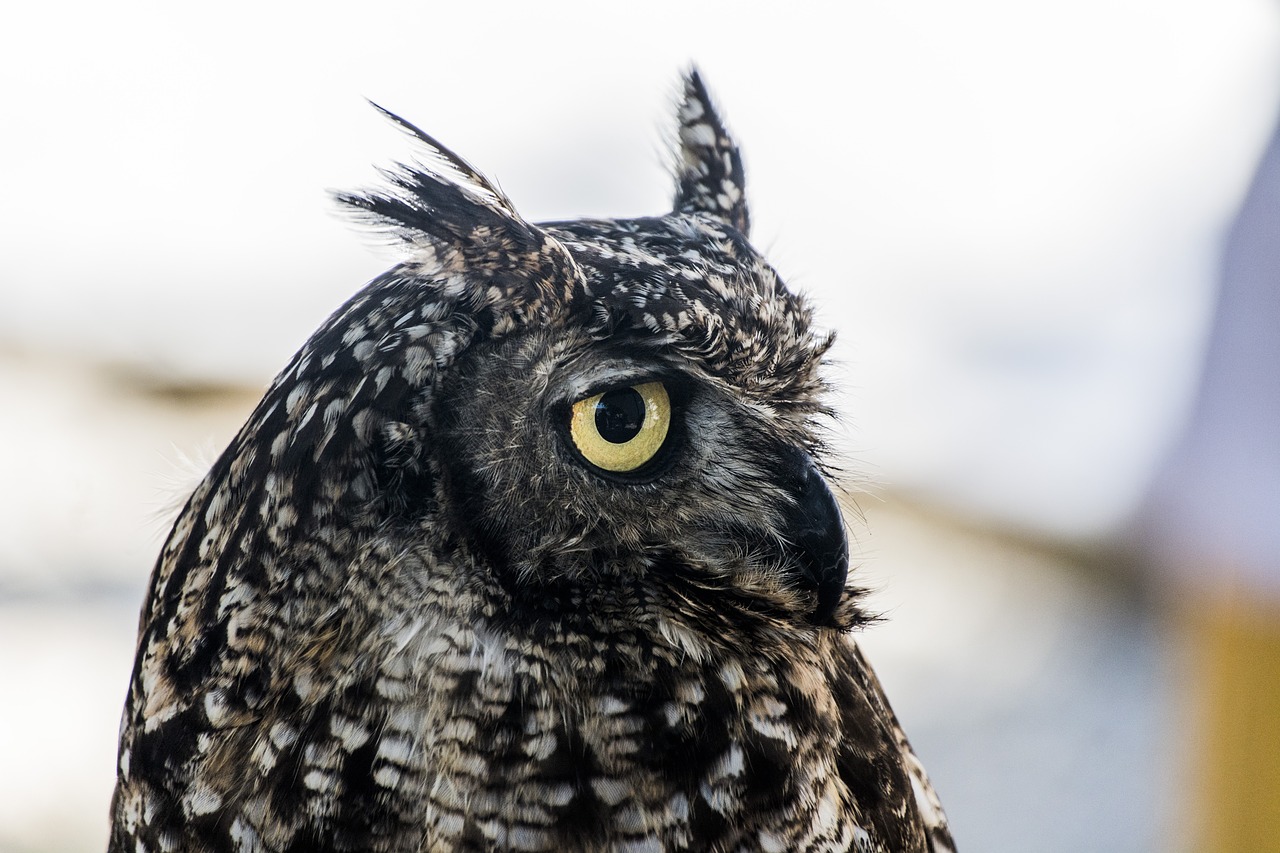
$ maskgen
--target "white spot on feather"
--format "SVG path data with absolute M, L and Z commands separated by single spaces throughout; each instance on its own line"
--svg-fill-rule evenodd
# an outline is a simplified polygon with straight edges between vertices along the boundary
M 738 777 L 744 771 L 745 765 L 744 755 L 740 743 L 734 740 L 726 751 L 710 769 L 716 780 Z

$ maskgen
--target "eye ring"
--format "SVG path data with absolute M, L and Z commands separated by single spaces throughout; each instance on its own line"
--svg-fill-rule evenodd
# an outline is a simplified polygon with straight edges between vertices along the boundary
M 671 399 L 662 381 L 653 381 L 610 389 L 573 403 L 570 416 L 569 433 L 575 448 L 589 464 L 611 474 L 626 474 L 638 471 L 657 456 L 667 442 L 671 429 Z

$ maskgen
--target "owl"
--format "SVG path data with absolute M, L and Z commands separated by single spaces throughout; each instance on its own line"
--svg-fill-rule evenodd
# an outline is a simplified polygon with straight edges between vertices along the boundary
M 810 310 L 750 244 L 742 161 L 696 72 L 688 73 L 679 107 L 673 210 L 650 218 L 527 223 L 497 186 L 425 133 L 387 112 L 423 152 L 415 162 L 386 170 L 387 187 L 338 199 L 398 245 L 402 260 L 342 305 L 293 357 L 182 509 L 159 556 L 145 604 L 121 733 L 109 850 L 117 853 L 343 851 L 613 851 L 619 853 L 674 851 L 951 851 L 954 845 L 935 793 L 850 632 L 868 621 L 849 578 L 845 527 L 824 466 L 822 361 L 832 339 L 814 329 Z

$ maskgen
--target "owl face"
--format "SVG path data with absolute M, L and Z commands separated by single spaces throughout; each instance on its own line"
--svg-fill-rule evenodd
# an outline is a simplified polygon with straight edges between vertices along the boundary
M 670 260 L 603 234 L 577 234 L 570 246 L 590 292 L 600 294 L 583 313 L 597 320 L 593 325 L 548 324 L 470 349 L 459 358 L 438 399 L 435 427 L 447 506 L 456 507 L 451 524 L 488 564 L 529 586 L 558 581 L 626 582 L 674 570 L 693 573 L 759 599 L 807 624 L 831 624 L 844 586 L 847 564 L 845 537 L 838 507 L 816 467 L 812 417 L 819 409 L 807 398 L 796 399 L 793 372 L 771 383 L 753 354 L 729 346 L 720 362 L 700 357 L 699 349 L 714 330 L 689 326 L 677 334 L 654 334 L 651 321 L 629 322 L 637 294 L 656 286 L 651 266 L 671 268 Z M 743 241 L 718 246 L 691 223 L 677 223 L 688 235 L 683 246 L 669 234 L 662 249 L 698 263 L 688 280 L 703 286 L 714 264 L 733 275 L 720 284 L 752 313 L 734 318 L 717 306 L 714 315 L 743 338 L 771 304 L 792 317 L 794 299 Z M 775 362 L 798 361 L 811 372 L 822 347 L 800 334 L 792 346 L 811 346 L 802 352 L 772 351 Z M 671 281 L 657 277 L 656 287 L 671 297 Z M 697 307 L 691 300 L 682 310 L 690 316 Z

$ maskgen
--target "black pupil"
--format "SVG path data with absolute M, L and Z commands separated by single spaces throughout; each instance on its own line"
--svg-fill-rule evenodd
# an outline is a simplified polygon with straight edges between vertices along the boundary
M 623 444 L 633 439 L 639 433 L 644 421 L 645 413 L 645 404 L 641 395 L 633 388 L 625 388 L 606 392 L 596 404 L 595 411 L 595 421 L 597 430 L 601 437 L 610 443 Z

